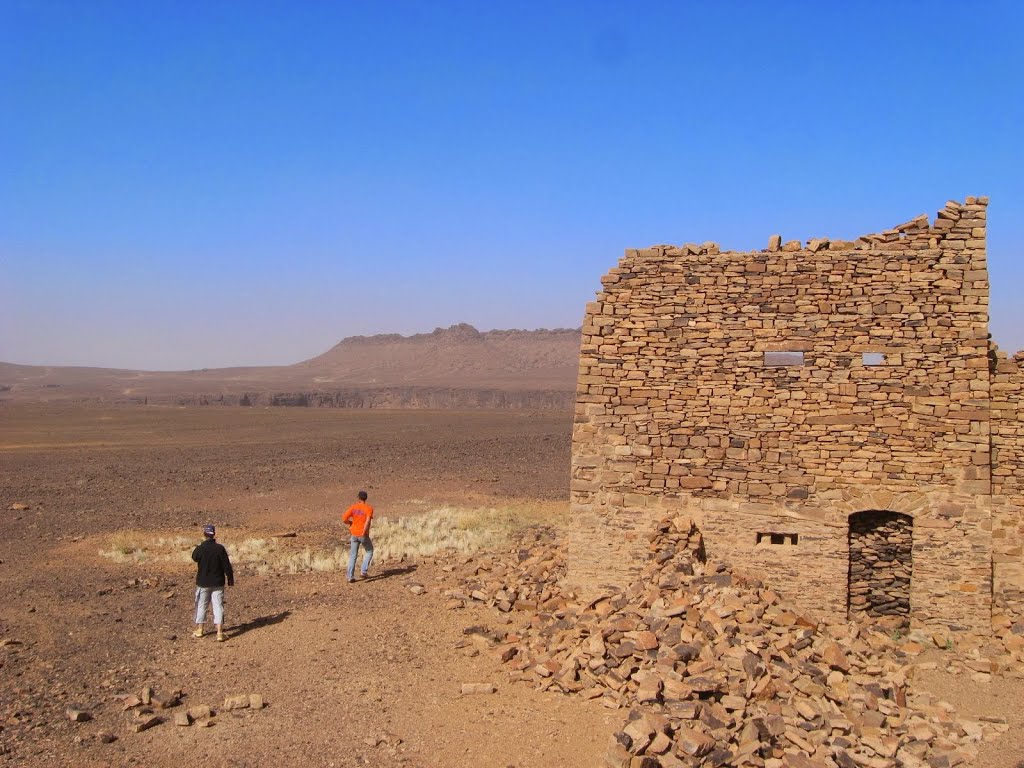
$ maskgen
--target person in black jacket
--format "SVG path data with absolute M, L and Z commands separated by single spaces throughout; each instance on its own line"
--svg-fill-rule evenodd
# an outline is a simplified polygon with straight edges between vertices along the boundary
M 196 638 L 204 636 L 204 627 L 208 605 L 212 602 L 213 616 L 218 641 L 225 641 L 225 636 L 223 632 L 224 592 L 225 585 L 234 587 L 234 576 L 232 566 L 225 547 L 215 540 L 216 531 L 214 525 L 208 523 L 203 529 L 205 540 L 192 551 L 192 558 L 197 564 L 195 607 L 195 622 L 197 626 L 193 634 Z

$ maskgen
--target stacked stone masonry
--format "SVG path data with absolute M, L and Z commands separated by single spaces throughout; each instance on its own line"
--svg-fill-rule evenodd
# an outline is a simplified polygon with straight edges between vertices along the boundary
M 862 613 L 870 617 L 895 617 L 900 619 L 899 625 L 904 625 L 910 614 L 910 588 L 912 572 L 912 518 L 894 513 L 871 510 L 850 516 L 849 548 L 849 607 L 851 614 Z
M 1024 586 L 1024 414 L 1019 405 L 1024 379 L 1020 357 L 1009 359 L 991 343 L 988 326 L 989 290 L 985 242 L 987 197 L 947 203 L 933 222 L 924 216 L 853 242 L 817 238 L 804 243 L 773 236 L 763 252 L 724 252 L 714 243 L 629 250 L 607 276 L 584 321 L 574 429 L 571 490 L 575 520 L 568 582 L 585 593 L 622 585 L 641 567 L 642 537 L 665 513 L 690 515 L 700 523 L 709 554 L 766 576 L 823 618 L 842 619 L 851 611 L 850 516 L 873 510 L 910 520 L 909 613 L 911 624 L 979 630 L 991 626 L 993 609 L 1019 620 Z

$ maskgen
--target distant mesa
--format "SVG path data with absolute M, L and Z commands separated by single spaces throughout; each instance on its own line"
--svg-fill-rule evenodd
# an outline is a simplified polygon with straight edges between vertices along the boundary
M 553 336 L 572 338 L 579 340 L 581 329 L 560 328 L 551 330 L 544 328 L 533 330 L 512 329 L 481 332 L 471 324 L 459 323 L 445 328 L 439 327 L 428 333 L 423 333 L 406 336 L 397 333 L 370 335 L 357 335 L 344 338 L 332 349 L 347 345 L 397 343 L 420 344 L 439 341 L 460 341 L 483 340 L 516 337 L 520 336 L 535 339 Z
M 171 404 L 373 408 L 390 407 L 455 408 L 572 408 L 582 329 L 496 330 L 482 332 L 470 324 L 461 323 L 427 333 L 409 335 L 391 334 L 347 337 L 319 356 L 288 366 L 217 368 L 165 372 L 77 367 L 26 366 L 0 362 L 0 401 L 117 402 Z

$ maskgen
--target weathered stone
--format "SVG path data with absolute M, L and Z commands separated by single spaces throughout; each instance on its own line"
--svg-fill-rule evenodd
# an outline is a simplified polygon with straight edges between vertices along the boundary
M 495 685 L 491 683 L 462 683 L 461 690 L 462 695 L 468 695 L 491 694 L 495 693 L 497 689 Z
M 127 711 L 143 704 L 142 698 L 132 695 L 126 695 L 120 698 L 123 710 Z
M 636 698 L 639 703 L 653 703 L 658 701 L 661 695 L 662 687 L 662 680 L 655 675 L 647 675 L 641 681 L 637 689 Z
M 229 696 L 225 698 L 222 708 L 225 711 L 229 711 L 249 708 L 250 704 L 250 700 L 248 694 L 239 694 L 237 695 Z
M 161 723 L 162 720 L 159 716 L 150 714 L 151 715 L 142 715 L 129 724 L 129 729 L 133 732 L 138 733 L 149 729 Z
M 782 762 L 783 768 L 827 768 L 828 764 L 824 759 L 815 759 L 799 753 L 783 753 Z
M 619 744 L 613 744 L 605 754 L 604 763 L 607 768 L 630 768 L 630 763 L 633 756 L 626 748 Z
M 659 755 L 665 754 L 672 746 L 672 741 L 665 733 L 657 732 L 654 736 L 647 748 L 647 752 Z
M 849 672 L 850 666 L 847 656 L 840 646 L 835 642 L 828 642 L 823 648 L 821 654 L 822 660 L 834 670 L 845 672 Z
M 694 757 L 702 757 L 711 752 L 715 745 L 715 739 L 693 728 L 684 727 L 680 729 L 676 736 L 677 752 Z
M 180 694 L 177 692 L 157 692 L 151 694 L 149 703 L 157 709 L 168 709 L 180 705 Z

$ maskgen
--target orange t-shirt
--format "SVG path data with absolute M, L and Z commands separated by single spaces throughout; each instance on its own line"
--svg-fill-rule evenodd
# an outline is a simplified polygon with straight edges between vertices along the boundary
M 363 536 L 368 529 L 374 510 L 369 504 L 360 501 L 349 507 L 342 517 L 343 522 L 349 524 L 351 536 Z

